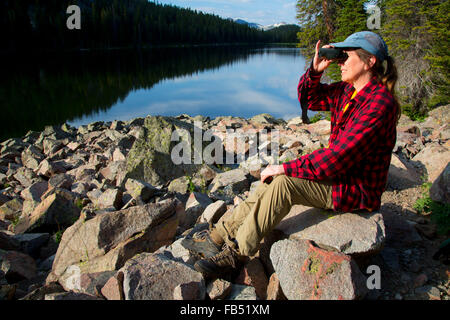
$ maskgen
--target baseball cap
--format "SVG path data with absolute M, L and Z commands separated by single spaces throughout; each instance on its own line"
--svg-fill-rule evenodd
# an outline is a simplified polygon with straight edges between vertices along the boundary
M 385 42 L 382 37 L 377 34 L 373 32 L 367 31 L 361 31 L 353 34 L 346 38 L 344 42 L 332 43 L 329 45 L 339 48 L 361 48 L 376 56 L 380 61 L 384 61 L 388 56 L 388 48 Z

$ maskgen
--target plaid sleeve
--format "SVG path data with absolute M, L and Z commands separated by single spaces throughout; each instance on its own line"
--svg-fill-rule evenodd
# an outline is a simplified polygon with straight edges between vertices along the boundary
M 343 82 L 339 82 L 331 84 L 323 84 L 319 82 L 323 73 L 314 73 L 309 67 L 305 74 L 300 79 L 297 90 L 298 92 L 298 98 L 303 108 L 306 108 L 313 111 L 329 111 L 335 99 L 342 90 L 345 85 Z
M 321 180 L 333 177 L 337 175 L 346 173 L 351 167 L 362 160 L 367 153 L 371 152 L 371 143 L 377 135 L 384 136 L 388 119 L 393 111 L 386 110 L 385 106 L 390 105 L 385 96 L 379 95 L 370 100 L 367 105 L 360 109 L 353 118 L 351 122 L 346 125 L 346 129 L 339 132 L 338 137 L 328 148 L 320 149 L 293 161 L 289 162 L 283 164 L 286 175 L 301 178 L 313 180 Z

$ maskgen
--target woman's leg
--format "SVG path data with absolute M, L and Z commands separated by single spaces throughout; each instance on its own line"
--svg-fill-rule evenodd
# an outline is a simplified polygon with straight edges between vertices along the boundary
M 285 176 L 277 176 L 270 185 L 262 183 L 253 194 L 244 202 L 239 205 L 228 219 L 216 225 L 217 231 L 230 246 L 235 247 L 234 239 L 237 240 L 240 254 L 247 256 L 253 255 L 257 252 L 260 243 L 264 236 L 274 228 L 289 212 L 292 206 L 297 204 L 326 209 L 333 209 L 332 200 L 332 188 L 331 183 L 318 182 Z

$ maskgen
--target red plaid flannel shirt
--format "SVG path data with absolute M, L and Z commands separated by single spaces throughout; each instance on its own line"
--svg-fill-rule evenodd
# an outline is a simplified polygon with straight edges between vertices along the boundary
M 329 140 L 329 147 L 320 149 L 292 161 L 283 164 L 286 175 L 301 178 L 318 181 L 331 180 L 333 204 L 335 210 L 347 212 L 360 209 L 376 210 L 380 208 L 381 196 L 385 189 L 392 152 L 396 142 L 396 111 L 393 98 L 388 89 L 377 81 L 375 77 L 350 101 L 351 97 L 355 90 L 352 85 L 345 82 L 339 82 L 328 85 L 320 83 L 321 73 L 315 74 L 308 70 L 301 78 L 298 86 L 299 100 L 305 101 L 309 110 L 318 111 L 331 111 L 331 132 Z M 344 114 L 343 109 L 347 103 L 351 103 Z

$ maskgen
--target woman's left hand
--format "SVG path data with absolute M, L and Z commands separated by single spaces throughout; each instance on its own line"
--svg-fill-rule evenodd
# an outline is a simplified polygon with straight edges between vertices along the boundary
M 283 165 L 268 165 L 261 173 L 261 181 L 264 183 L 265 180 L 270 177 L 279 175 L 283 175 L 285 174 Z

